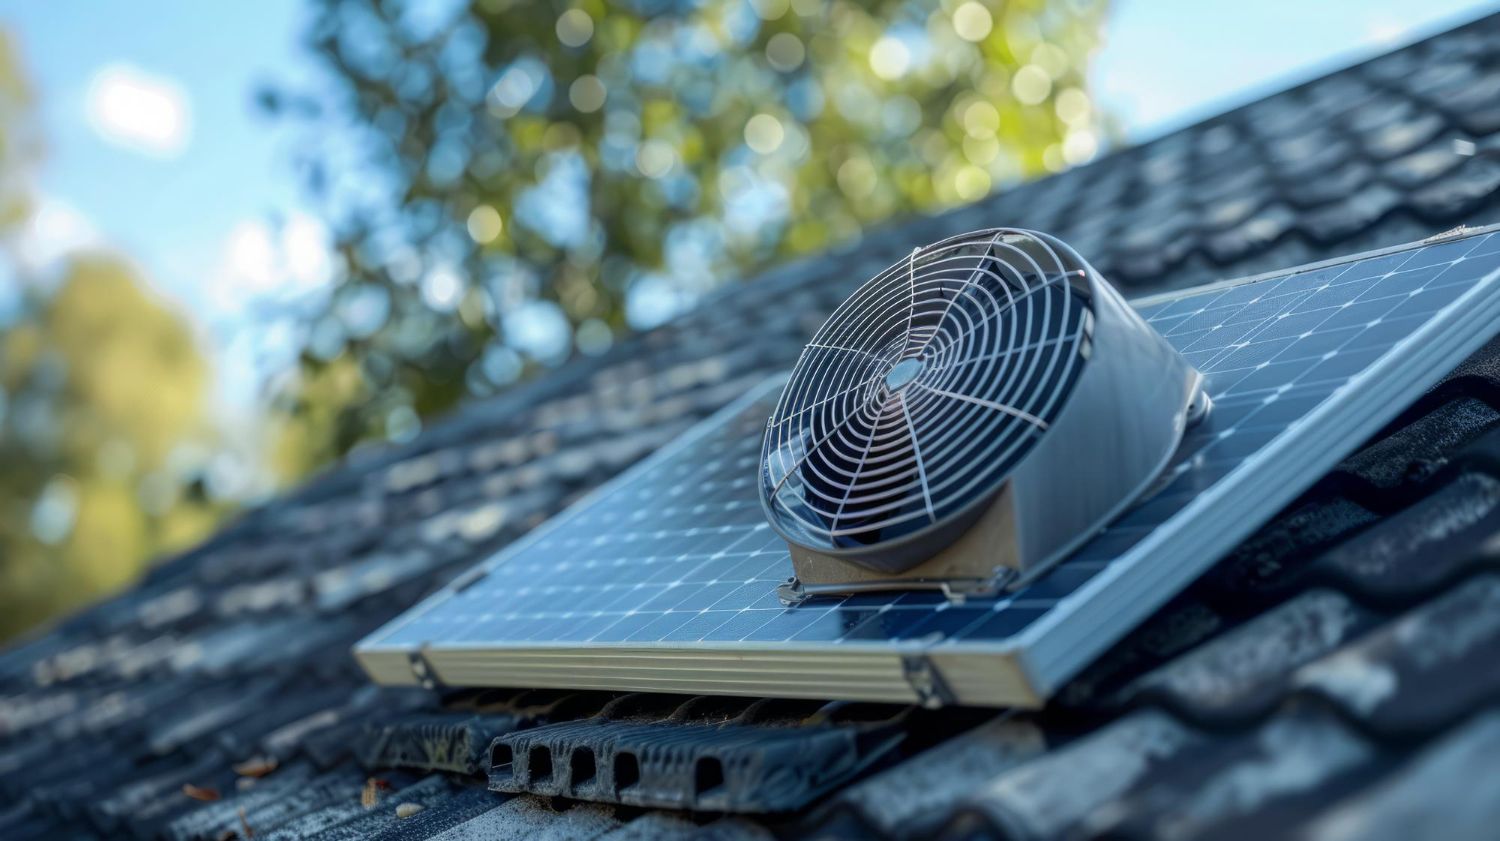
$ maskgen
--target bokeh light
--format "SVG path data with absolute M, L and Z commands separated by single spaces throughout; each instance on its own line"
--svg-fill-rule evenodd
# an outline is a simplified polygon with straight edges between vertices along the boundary
M 558 17 L 555 27 L 556 34 L 559 41 L 570 47 L 580 47 L 586 44 L 592 37 L 594 33 L 594 22 L 587 12 L 577 8 L 573 8 L 564 12 Z
M 883 80 L 892 81 L 898 79 L 905 75 L 910 66 L 911 56 L 908 48 L 900 39 L 888 35 L 880 37 L 871 48 L 869 62 L 874 74 Z
M 755 115 L 746 123 L 744 134 L 746 144 L 757 153 L 768 155 L 780 148 L 785 137 L 785 131 L 781 122 L 771 114 L 761 113 Z
M 987 101 L 979 100 L 971 103 L 963 112 L 963 125 L 965 130 L 971 138 L 992 138 L 1000 128 L 1000 115 L 998 109 Z
M 775 69 L 785 72 L 790 72 L 801 66 L 806 56 L 805 48 L 801 40 L 794 34 L 787 32 L 782 32 L 774 35 L 768 40 L 765 51 L 768 61 Z
M 488 244 L 498 238 L 502 231 L 503 225 L 500 213 L 493 207 L 489 205 L 481 205 L 474 207 L 468 216 L 466 225 L 469 235 L 477 244 Z
M 641 174 L 652 179 L 660 179 L 672 170 L 677 160 L 677 153 L 671 144 L 659 139 L 652 139 L 641 144 L 636 155 L 636 164 Z
M 956 8 L 952 17 L 954 30 L 960 38 L 972 42 L 980 42 L 989 35 L 993 27 L 993 19 L 988 9 L 973 0 L 968 0 Z
M 1059 92 L 1056 98 L 1055 110 L 1059 119 L 1071 126 L 1083 126 L 1087 125 L 1092 116 L 1092 107 L 1086 92 L 1073 86 Z
M 605 85 L 597 76 L 588 74 L 581 76 L 572 83 L 569 89 L 569 99 L 574 108 L 583 113 L 591 113 L 598 110 L 604 105 L 607 93 Z
M 1017 100 L 1023 105 L 1032 106 L 1043 103 L 1051 92 L 1052 80 L 1046 71 L 1034 64 L 1028 64 L 1018 69 L 1012 80 L 1011 89 Z

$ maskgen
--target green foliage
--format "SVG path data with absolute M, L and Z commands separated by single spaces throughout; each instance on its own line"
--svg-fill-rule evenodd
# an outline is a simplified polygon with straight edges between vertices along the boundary
M 0 314 L 0 503 L 0 640 L 133 581 L 150 557 L 202 538 L 222 512 L 206 500 L 182 464 L 196 441 L 202 451 L 212 444 L 202 416 L 208 369 L 184 320 L 148 294 L 124 260 L 102 254 L 73 256 L 63 265 L 34 270 L 19 259 L 9 261 L 22 293 L 14 307 Z M 14 247 L 31 212 L 29 182 L 40 159 L 29 91 L 7 39 L 0 37 L 0 181 L 9 188 L 0 207 L 0 243 Z
M 37 139 L 35 121 L 32 117 L 34 102 L 30 87 L 20 70 L 20 63 L 14 43 L 8 33 L 0 29 L 0 235 L 11 233 L 29 214 L 31 207 L 31 192 L 29 179 L 40 157 L 40 147 Z
M 313 125 L 304 162 L 310 187 L 325 199 L 337 226 L 343 266 L 332 296 L 306 320 L 303 377 L 281 395 L 296 450 L 315 463 L 366 438 L 399 437 L 468 395 L 491 392 L 575 349 L 597 351 L 621 330 L 650 323 L 718 282 L 791 255 L 824 249 L 880 219 L 972 201 L 999 187 L 1092 156 L 1100 129 L 1084 89 L 1087 56 L 1094 46 L 1103 2 L 915 0 L 866 4 L 839 0 L 637 0 L 633 2 L 476 0 L 451 17 L 435 19 L 412 4 L 374 0 L 317 0 L 311 41 L 330 69 L 335 93 L 328 107 L 286 94 L 266 94 L 264 103 Z
M 116 258 L 96 254 L 72 259 L 54 292 L 30 294 L 19 317 L 0 330 L 0 392 L 7 400 L 0 423 L 0 531 L 0 639 L 133 581 L 152 556 L 202 538 L 221 513 L 178 469 L 186 446 L 209 440 L 202 413 L 208 370 L 183 319 L 149 296 L 127 266 Z

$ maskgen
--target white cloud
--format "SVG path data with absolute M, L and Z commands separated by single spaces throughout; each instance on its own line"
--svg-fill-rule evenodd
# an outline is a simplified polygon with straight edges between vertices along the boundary
M 191 110 L 186 91 L 172 79 L 151 74 L 127 64 L 110 64 L 95 73 L 90 83 L 86 101 L 87 116 L 92 127 L 105 140 L 136 151 L 159 157 L 170 158 L 180 155 L 187 145 L 191 135 Z
M 281 250 L 289 282 L 299 289 L 304 290 L 320 286 L 327 282 L 331 274 L 331 237 L 326 227 L 320 220 L 303 213 L 292 213 L 281 230 Z
M 207 274 L 208 282 L 193 291 L 198 304 L 193 310 L 211 330 L 211 341 L 215 344 L 217 396 L 226 419 L 238 423 L 261 409 L 258 395 L 267 378 L 294 368 L 300 340 L 292 323 L 283 317 L 328 289 L 334 274 L 333 238 L 324 224 L 314 216 L 293 211 L 278 225 L 254 217 L 240 220 L 217 245 L 217 253 L 204 261 L 213 267 Z M 254 474 L 248 494 L 260 493 L 267 487 L 265 475 Z
M 236 294 L 262 294 L 272 290 L 276 282 L 276 254 L 273 234 L 267 224 L 258 220 L 246 220 L 235 225 L 226 239 L 224 250 L 224 271 L 221 277 L 229 282 L 224 286 Z
M 25 222 L 16 241 L 16 255 L 21 266 L 29 271 L 42 271 L 69 253 L 100 247 L 103 243 L 101 236 L 86 216 L 71 204 L 55 197 L 42 197 L 37 202 L 34 212 Z
M 211 296 L 217 309 L 226 313 L 236 313 L 255 300 L 291 299 L 324 287 L 332 277 L 331 236 L 325 225 L 315 217 L 299 212 L 292 212 L 278 228 L 258 219 L 245 219 L 234 226 L 224 241 L 217 270 L 213 274 Z

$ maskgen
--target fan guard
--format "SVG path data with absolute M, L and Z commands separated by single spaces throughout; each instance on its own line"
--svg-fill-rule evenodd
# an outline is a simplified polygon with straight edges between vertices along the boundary
M 806 560 L 823 561 L 816 578 L 840 577 L 839 566 L 853 578 L 902 575 L 963 537 L 1003 497 L 998 526 L 986 530 L 987 568 L 1006 567 L 1024 572 L 1047 564 L 1112 518 L 1156 477 L 1175 449 L 1200 390 L 1201 378 L 1070 247 L 1043 233 L 1001 228 L 960 235 L 917 250 L 865 283 L 831 315 L 804 350 L 766 428 L 760 471 L 761 498 L 770 523 L 792 545 L 802 578 Z

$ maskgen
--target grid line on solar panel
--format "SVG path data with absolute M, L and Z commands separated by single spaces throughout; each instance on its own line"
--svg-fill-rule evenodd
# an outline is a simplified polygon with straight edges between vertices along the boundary
M 1500 264 L 1500 237 L 1486 234 L 1194 294 L 1141 308 L 1142 315 L 1203 373 L 1215 406 L 1207 421 L 1187 433 L 1161 490 L 1112 524 L 1067 560 L 1021 591 L 953 603 L 931 592 L 894 592 L 814 599 L 792 608 L 781 605 L 774 590 L 792 571 L 786 544 L 765 524 L 753 484 L 764 426 L 778 394 L 770 385 L 740 413 L 636 479 L 569 512 L 567 521 L 493 564 L 487 575 L 377 639 L 381 646 L 414 646 L 434 642 L 490 646 L 567 643 L 590 646 L 645 643 L 680 647 L 725 643 L 920 646 L 990 643 L 1015 636 L 1310 412 Z

